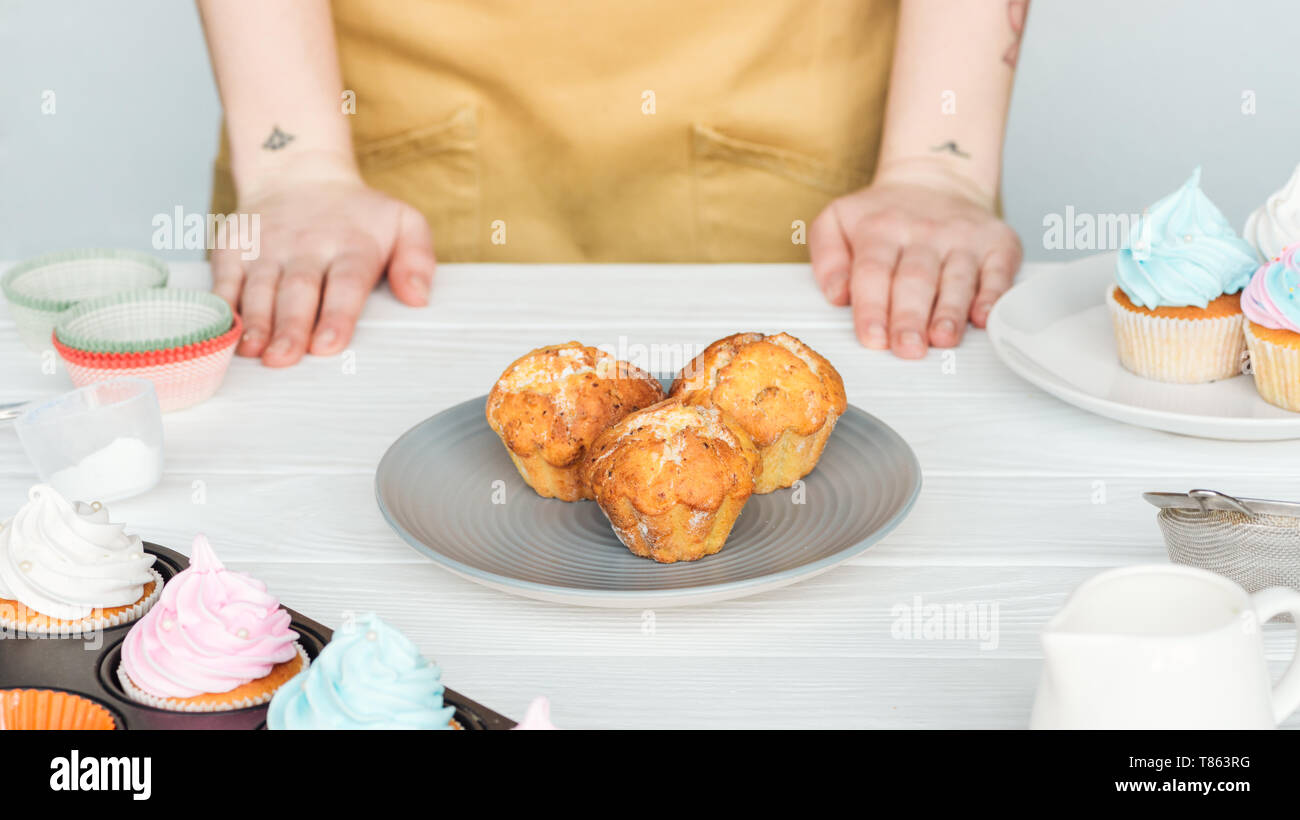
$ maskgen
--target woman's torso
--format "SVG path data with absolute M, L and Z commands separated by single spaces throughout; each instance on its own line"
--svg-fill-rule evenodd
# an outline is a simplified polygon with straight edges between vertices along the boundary
M 561 3 L 451 0 L 336 0 L 333 4 L 344 88 L 354 93 L 353 136 L 362 173 L 370 184 L 414 204 L 430 220 L 440 261 L 666 262 L 797 261 L 808 258 L 801 231 L 831 198 L 867 184 L 878 149 L 896 21 L 896 0 L 622 0 L 567 0 Z M 223 148 L 214 193 L 214 211 L 235 209 Z

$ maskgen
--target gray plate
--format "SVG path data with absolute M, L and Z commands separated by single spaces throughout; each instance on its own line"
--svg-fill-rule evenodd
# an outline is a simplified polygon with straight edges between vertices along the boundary
M 485 396 L 456 405 L 407 431 L 388 449 L 376 472 L 376 493 L 380 509 L 393 528 L 416 549 L 458 575 L 505 592 L 555 602 L 593 606 L 647 608 L 702 603 L 742 596 L 787 585 L 823 572 L 863 552 L 905 519 L 920 491 L 921 472 L 913 452 L 898 434 L 875 417 L 851 406 L 841 418 L 815 471 L 804 479 L 802 504 L 793 488 L 750 498 L 722 551 L 697 561 L 663 565 L 633 555 L 618 541 L 598 505 L 588 501 L 569 503 L 539 497 L 524 483 L 484 418 Z

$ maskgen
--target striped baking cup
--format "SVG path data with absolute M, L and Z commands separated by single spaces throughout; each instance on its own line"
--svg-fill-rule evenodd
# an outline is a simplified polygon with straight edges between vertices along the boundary
M 175 348 L 135 353 L 105 354 L 75 350 L 62 344 L 56 337 L 53 341 L 74 384 L 79 387 L 122 376 L 137 376 L 150 379 L 154 383 L 162 412 L 167 412 L 193 406 L 211 397 L 221 385 L 243 331 L 242 320 L 234 313 L 232 326 L 219 337 Z
M 79 303 L 62 315 L 54 328 L 55 339 L 65 347 L 90 353 L 146 353 L 189 346 L 213 339 L 228 332 L 233 322 L 233 314 L 229 305 L 218 296 L 207 291 L 175 289 L 138 289 L 118 293 Z
M 84 249 L 48 253 L 16 263 L 0 279 L 0 287 L 21 339 L 28 348 L 36 352 L 47 349 L 54 326 L 64 313 L 79 302 L 126 290 L 164 287 L 168 279 L 168 268 L 161 260 L 143 253 L 117 249 Z

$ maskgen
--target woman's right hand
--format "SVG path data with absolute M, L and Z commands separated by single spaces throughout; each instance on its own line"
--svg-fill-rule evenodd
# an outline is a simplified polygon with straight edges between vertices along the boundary
M 243 260 L 239 249 L 215 249 L 211 256 L 214 291 L 240 312 L 246 330 L 237 351 L 242 356 L 259 357 L 270 367 L 295 365 L 305 353 L 330 356 L 342 351 L 349 343 L 366 300 L 381 276 L 386 273 L 395 296 L 412 307 L 427 304 L 436 264 L 431 233 L 424 216 L 409 205 L 366 186 L 354 169 L 341 162 L 338 167 L 315 166 L 312 170 L 278 174 L 273 182 L 241 198 L 239 212 L 260 215 L 260 253 L 255 259 Z

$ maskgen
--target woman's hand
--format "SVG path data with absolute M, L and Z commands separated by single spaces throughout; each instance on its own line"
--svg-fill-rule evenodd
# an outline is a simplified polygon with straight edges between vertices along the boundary
M 852 306 L 855 333 L 862 344 L 872 349 L 889 349 L 902 358 L 923 358 L 929 346 L 952 347 L 960 342 L 968 321 L 982 328 L 996 299 L 1009 288 L 1023 256 L 1019 239 L 970 185 L 929 168 L 922 172 L 879 174 L 871 186 L 833 201 L 814 222 L 808 236 L 814 276 L 831 304 Z
M 260 215 L 260 253 L 257 259 L 241 260 L 239 250 L 217 250 L 212 253 L 213 290 L 240 312 L 246 329 L 237 353 L 261 359 L 274 368 L 296 364 L 308 350 L 314 355 L 333 355 L 347 347 L 366 300 L 381 275 L 387 272 L 394 295 L 409 306 L 426 305 L 436 264 L 430 230 L 424 217 L 410 206 L 366 186 L 354 171 L 345 166 L 338 169 L 315 168 L 309 173 L 287 173 L 277 177 L 274 187 L 240 199 L 240 212 Z

